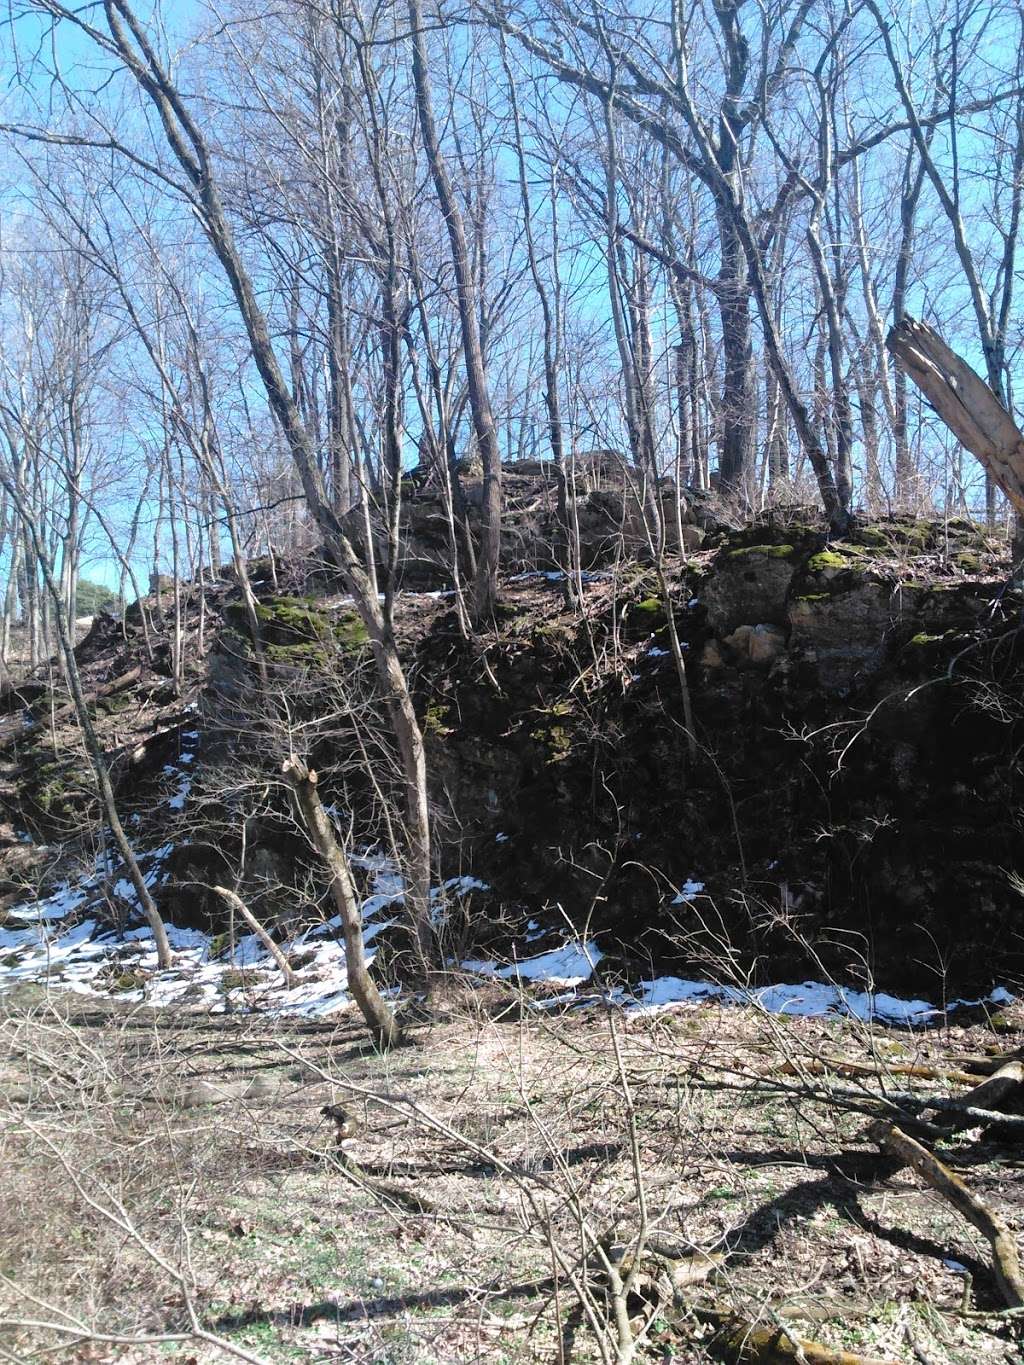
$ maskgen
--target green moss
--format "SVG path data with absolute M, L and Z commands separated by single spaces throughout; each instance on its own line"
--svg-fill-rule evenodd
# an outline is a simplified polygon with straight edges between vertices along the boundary
M 255 602 L 255 613 L 263 634 L 268 643 L 286 644 L 320 639 L 330 634 L 331 624 L 327 615 L 316 608 L 316 599 L 311 597 L 274 596 Z M 246 631 L 248 624 L 248 613 L 244 601 L 237 601 L 227 604 L 225 614 L 230 623 Z
M 643 613 L 654 615 L 663 612 L 663 602 L 661 598 L 657 596 L 652 596 L 641 600 L 633 604 L 630 610 L 635 613 Z
M 1021 1019 L 1019 1014 L 1008 1011 L 999 1011 L 994 1014 L 990 1015 L 987 1021 L 989 1029 L 997 1034 L 1014 1033 L 1019 1031 L 1021 1026 Z
M 231 942 L 231 936 L 225 932 L 214 935 L 211 939 L 209 946 L 209 956 L 212 961 L 222 956 L 229 950 Z
M 976 552 L 961 550 L 953 556 L 953 562 L 963 571 L 969 573 L 979 573 L 982 569 L 982 562 L 980 557 Z
M 733 549 L 729 553 L 729 557 L 735 559 L 743 557 L 774 558 L 782 559 L 790 557 L 794 552 L 794 546 L 787 544 L 774 545 L 760 544 Z
M 543 714 L 561 717 L 568 717 L 572 712 L 572 706 L 571 702 L 563 698 L 555 701 L 549 706 L 543 709 Z
M 27 797 L 40 813 L 54 821 L 65 822 L 73 820 L 80 824 L 83 817 L 83 804 L 87 799 L 86 792 L 92 793 L 92 783 L 87 783 L 85 774 L 66 762 L 53 760 L 37 764 L 30 770 L 26 770 L 22 779 Z
M 264 652 L 268 661 L 278 666 L 311 669 L 315 671 L 326 671 L 329 662 L 327 653 L 323 647 L 312 644 L 302 644 L 286 645 L 272 644 L 265 646 Z
M 543 640 L 555 645 L 560 644 L 570 644 L 575 638 L 575 629 L 571 621 L 557 620 L 542 623 L 534 627 L 533 633 L 538 639 Z
M 111 991 L 119 993 L 133 992 L 140 989 L 144 986 L 145 978 L 143 973 L 137 969 L 129 969 L 121 972 L 108 983 Z
M 536 713 L 543 722 L 531 731 L 531 737 L 545 748 L 548 756 L 546 762 L 558 762 L 568 757 L 572 747 L 572 735 L 564 723 L 573 713 L 572 703 L 564 698 L 559 698 L 546 707 L 536 708 Z
M 928 523 L 924 522 L 901 523 L 896 529 L 896 537 L 909 547 L 923 549 L 932 541 L 934 528 Z
M 844 570 L 850 567 L 849 561 L 846 557 L 831 550 L 824 550 L 812 556 L 808 562 L 808 569 L 815 574 L 830 569 Z
M 553 763 L 564 761 L 569 756 L 572 746 L 572 740 L 567 730 L 561 726 L 554 726 L 547 733 L 546 743 L 549 755 L 548 762 Z
M 316 608 L 316 599 L 278 596 L 257 602 L 255 608 L 266 656 L 272 664 L 323 671 L 329 668 L 332 652 L 357 653 L 369 644 L 369 633 L 357 611 L 345 611 L 335 620 Z M 240 631 L 244 639 L 248 639 L 248 614 L 243 601 L 229 603 L 224 612 L 230 626 Z
M 101 698 L 96 701 L 93 714 L 100 715 L 116 715 L 132 709 L 135 704 L 135 698 L 129 690 Z
M 428 705 L 424 715 L 423 728 L 425 734 L 441 738 L 449 736 L 454 732 L 452 727 L 447 723 L 452 708 L 446 703 L 432 701 Z
M 878 550 L 884 550 L 891 546 L 891 539 L 880 527 L 869 525 L 857 527 L 851 538 L 859 545 L 869 547 Z
M 335 640 L 344 652 L 357 652 L 370 644 L 370 637 L 367 629 L 361 617 L 354 611 L 347 611 L 334 623 L 333 634 Z

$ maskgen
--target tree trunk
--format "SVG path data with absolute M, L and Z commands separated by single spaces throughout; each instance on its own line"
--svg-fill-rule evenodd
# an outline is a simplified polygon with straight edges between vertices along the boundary
M 754 405 L 753 362 L 748 271 L 743 246 L 731 218 L 730 205 L 722 204 L 718 210 L 722 255 L 719 301 L 724 368 L 721 406 L 722 436 L 719 460 L 720 485 L 723 491 L 738 492 L 746 496 L 749 492 L 747 481 L 753 465 Z
M 73 704 L 96 781 L 101 803 L 115 843 L 145 916 L 152 930 L 160 969 L 168 969 L 173 963 L 165 927 L 121 822 L 106 760 L 92 721 L 78 670 L 73 641 L 73 626 L 68 619 L 60 587 L 54 576 L 52 562 L 48 560 L 30 511 L 8 479 L 4 478 L 3 482 L 22 522 L 31 551 L 53 606 L 57 635 Z
M 341 922 L 345 946 L 348 986 L 375 1041 L 383 1048 L 389 1048 L 401 1042 L 401 1032 L 394 1016 L 382 998 L 370 976 L 365 954 L 361 910 L 347 856 L 336 838 L 329 818 L 321 802 L 317 786 L 317 774 L 298 758 L 293 755 L 284 762 L 282 770 L 293 790 L 312 841 L 330 874 L 330 888 Z
M 979 460 L 986 473 L 1003 492 L 1019 514 L 1024 513 L 1024 439 L 1014 421 L 990 386 L 926 324 L 905 316 L 890 331 L 885 344 L 964 447 Z
M 500 549 L 501 511 L 501 467 L 499 447 L 486 374 L 480 328 L 477 295 L 462 214 L 442 152 L 434 118 L 433 103 L 424 32 L 424 19 L 420 0 L 408 0 L 412 43 L 412 66 L 420 128 L 432 178 L 447 227 L 456 287 L 471 415 L 476 443 L 483 466 L 483 516 L 474 607 L 478 621 L 491 617 L 496 599 Z

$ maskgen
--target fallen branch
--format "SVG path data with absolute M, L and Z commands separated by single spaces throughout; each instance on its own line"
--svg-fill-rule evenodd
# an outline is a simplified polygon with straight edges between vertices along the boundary
M 238 914 L 255 934 L 266 949 L 282 973 L 287 991 L 293 990 L 297 984 L 295 974 L 282 950 L 235 892 L 226 887 L 214 886 L 213 890 L 230 908 L 233 912 Z
M 711 1349 L 736 1365 L 783 1365 L 787 1362 L 801 1362 L 805 1365 L 903 1365 L 892 1358 L 871 1357 L 834 1348 L 796 1335 L 783 1326 L 774 1327 L 758 1326 L 739 1317 L 729 1310 L 716 1308 L 695 1308 L 690 1311 L 698 1318 L 719 1328 L 711 1343 Z
M 142 666 L 138 666 L 88 693 L 85 697 L 86 705 L 93 705 L 96 701 L 115 694 L 140 681 L 142 676 Z M 18 728 L 0 738 L 0 750 L 7 748 L 33 727 L 33 721 L 23 717 Z M 75 702 L 67 702 L 56 708 L 49 719 L 51 724 L 55 725 L 69 717 L 75 712 Z
M 953 1084 L 964 1084 L 973 1085 L 977 1080 L 977 1076 L 966 1071 L 929 1066 L 924 1064 L 865 1062 L 843 1058 L 814 1058 L 803 1060 L 787 1060 L 771 1074 L 799 1075 L 804 1074 L 816 1075 L 829 1074 L 859 1076 L 876 1076 L 899 1075 L 922 1079 L 944 1081 Z
M 1021 1050 L 1014 1050 L 1013 1052 L 997 1051 L 991 1054 L 953 1054 L 947 1059 L 951 1065 L 961 1068 L 964 1072 L 972 1074 L 972 1079 L 976 1079 L 979 1075 L 987 1076 L 993 1074 L 1007 1062 L 1021 1059 Z
M 946 1198 L 960 1214 L 989 1241 L 992 1251 L 994 1272 L 1000 1292 L 1009 1308 L 1024 1307 L 1024 1283 L 1015 1236 L 1002 1220 L 968 1189 L 964 1181 L 918 1142 L 893 1125 L 879 1121 L 868 1129 L 867 1136 L 885 1152 L 911 1167 L 928 1185 Z

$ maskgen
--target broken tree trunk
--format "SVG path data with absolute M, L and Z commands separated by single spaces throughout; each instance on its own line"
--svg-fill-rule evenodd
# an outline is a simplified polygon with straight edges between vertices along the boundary
M 330 888 L 342 927 L 345 946 L 348 986 L 374 1039 L 381 1048 L 388 1048 L 401 1042 L 401 1031 L 392 1011 L 387 1006 L 370 976 L 364 947 L 361 909 L 347 855 L 336 837 L 329 817 L 320 799 L 317 774 L 294 755 L 284 761 L 282 772 L 292 788 L 311 839 L 330 875 Z
M 926 324 L 905 316 L 891 329 L 886 342 L 887 347 L 964 447 L 977 458 L 987 473 L 1006 495 L 1020 517 L 1024 517 L 1024 439 L 1013 418 L 987 383 Z
M 788 1361 L 804 1365 L 901 1365 L 890 1357 L 880 1358 L 835 1349 L 794 1334 L 785 1328 L 760 1326 L 729 1313 L 697 1308 L 693 1315 L 716 1324 L 719 1329 L 712 1341 L 713 1348 L 728 1361 L 738 1365 L 784 1365 Z
M 142 666 L 137 666 L 131 670 L 85 695 L 86 704 L 92 705 L 98 700 L 111 696 L 141 680 L 142 674 Z M 20 718 L 17 729 L 12 731 L 0 738 L 0 751 L 13 743 L 32 728 L 34 723 L 31 718 L 26 715 Z M 70 718 L 75 712 L 75 703 L 71 701 L 63 704 L 52 711 L 49 720 L 51 726 Z
M 979 1110 L 999 1111 L 1007 1102 L 1016 1099 L 1024 1086 L 1024 1061 L 1014 1059 L 1007 1062 L 981 1083 L 976 1085 L 963 1096 L 958 1097 L 965 1108 L 975 1112 Z M 947 1112 L 937 1115 L 936 1124 L 957 1129 L 965 1129 L 976 1125 L 977 1120 L 972 1113 L 959 1114 Z

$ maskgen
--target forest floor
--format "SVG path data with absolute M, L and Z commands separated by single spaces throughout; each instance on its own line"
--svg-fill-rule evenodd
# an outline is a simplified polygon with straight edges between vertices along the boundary
M 1014 1315 L 1003 1315 L 987 1242 L 911 1171 L 883 1158 L 864 1132 L 883 1089 L 931 1096 L 961 1093 L 969 1082 L 908 1074 L 908 1068 L 954 1073 L 995 1046 L 985 1024 L 897 1030 L 848 1018 L 791 1018 L 740 1005 L 686 1004 L 647 1014 L 601 1008 L 540 1010 L 510 987 L 451 978 L 428 1011 L 409 1019 L 409 1045 L 383 1057 L 369 1049 L 351 1011 L 318 1021 L 164 1010 L 19 986 L 0 1000 L 0 1164 L 6 1196 L 0 1203 L 0 1352 L 9 1360 L 217 1361 L 506 1362 L 614 1359 L 604 1290 L 585 1265 L 596 1245 L 628 1244 L 645 1216 L 647 1245 L 680 1264 L 695 1252 L 714 1258 L 714 1274 L 646 1314 L 639 1299 L 628 1304 L 642 1359 L 699 1362 L 727 1358 L 709 1323 L 715 1311 L 872 1358 L 909 1363 L 1019 1361 Z M 1019 1143 L 974 1129 L 932 1144 L 1011 1230 L 1024 1231 L 1024 1180 Z M 324 1104 L 343 1104 L 357 1130 L 340 1148 Z

